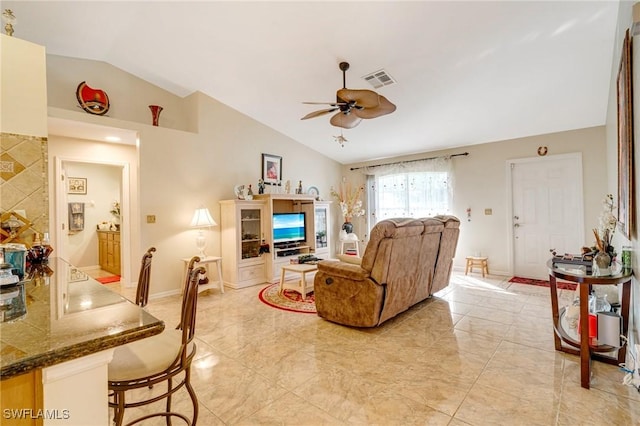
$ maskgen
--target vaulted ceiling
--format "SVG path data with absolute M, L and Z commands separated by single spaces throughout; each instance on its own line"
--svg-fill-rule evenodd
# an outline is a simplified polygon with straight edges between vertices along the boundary
M 180 96 L 202 92 L 341 163 L 347 163 L 595 126 L 604 124 L 609 93 L 618 2 L 598 1 L 334 1 L 234 1 L 159 2 L 93 1 L 4 1 L 2 8 L 11 8 L 18 18 L 16 36 L 46 46 L 48 53 L 104 61 Z M 369 120 L 341 133 L 348 140 L 342 148 L 334 139 L 342 130 L 329 124 L 330 115 L 302 121 L 303 115 L 325 106 L 302 104 L 306 101 L 332 102 L 342 85 L 341 60 L 351 63 L 346 79 L 347 88 L 377 90 L 398 107 L 394 113 Z M 397 83 L 374 89 L 361 76 L 384 69 Z

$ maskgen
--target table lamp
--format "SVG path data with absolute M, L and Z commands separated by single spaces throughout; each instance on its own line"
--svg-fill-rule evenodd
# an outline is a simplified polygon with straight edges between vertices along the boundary
M 208 228 L 212 226 L 216 226 L 217 224 L 213 219 L 208 209 L 204 207 L 201 207 L 195 210 L 191 223 L 191 227 L 198 228 L 196 239 L 196 245 L 199 251 L 199 255 L 203 260 L 206 256 L 204 250 L 206 246 L 206 240 L 204 232 L 204 228 Z

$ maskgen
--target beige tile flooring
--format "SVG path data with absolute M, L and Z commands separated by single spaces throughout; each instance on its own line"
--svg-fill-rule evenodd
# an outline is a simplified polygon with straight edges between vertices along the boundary
M 548 288 L 509 283 L 506 277 L 453 274 L 450 287 L 375 329 L 354 329 L 330 323 L 314 315 L 287 312 L 267 306 L 259 301 L 258 294 L 263 286 L 227 291 L 210 290 L 199 295 L 197 325 L 198 356 L 194 364 L 192 379 L 200 402 L 199 425 L 344 425 L 348 424 L 367 425 L 629 425 L 640 424 L 640 395 L 635 389 L 621 385 L 623 374 L 616 366 L 593 362 L 594 377 L 590 391 L 579 387 L 579 358 L 554 351 L 553 344 L 549 292 Z M 150 300 L 148 310 L 171 326 L 177 323 L 180 301 L 178 296 Z M 185 391 L 180 391 L 175 404 L 186 413 L 192 413 Z M 130 297 L 136 290 L 127 288 L 121 292 Z M 563 299 L 570 300 L 569 292 L 561 291 Z M 165 424 L 159 420 L 145 424 Z M 120 291 L 118 283 L 111 288 Z

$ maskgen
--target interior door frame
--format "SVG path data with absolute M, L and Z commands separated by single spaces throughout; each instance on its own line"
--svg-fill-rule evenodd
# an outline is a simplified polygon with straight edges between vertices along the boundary
M 76 163 L 95 164 L 121 167 L 122 172 L 121 179 L 122 188 L 121 201 L 121 216 L 127 218 L 131 218 L 130 169 L 128 162 L 106 161 L 97 161 L 92 159 L 62 156 L 55 156 L 54 161 L 55 209 L 54 224 L 55 234 L 53 238 L 55 242 L 55 247 L 61 248 L 59 256 L 66 260 L 66 255 L 65 250 L 66 246 L 63 242 L 63 234 L 69 231 L 63 228 L 67 215 L 66 179 L 64 175 L 63 163 Z M 129 260 L 131 256 L 131 220 L 128 219 L 121 222 L 120 226 L 121 244 L 121 249 L 120 258 L 127 261 L 121 261 L 121 281 L 128 284 L 132 278 L 131 266 Z
M 513 168 L 515 164 L 534 163 L 539 163 L 551 160 L 571 159 L 575 161 L 576 165 L 574 178 L 577 183 L 580 201 L 577 207 L 579 210 L 576 215 L 581 240 L 584 241 L 584 196 L 583 183 L 582 152 L 570 153 L 536 157 L 531 157 L 516 159 L 511 159 L 506 161 L 507 194 L 507 213 L 506 218 L 507 222 L 508 244 L 508 256 L 509 274 L 513 276 L 515 269 L 515 253 L 513 217 L 514 216 L 513 207 Z

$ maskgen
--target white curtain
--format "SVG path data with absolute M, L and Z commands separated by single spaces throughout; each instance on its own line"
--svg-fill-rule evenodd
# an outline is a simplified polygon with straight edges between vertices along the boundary
M 449 214 L 452 205 L 453 185 L 453 177 L 451 157 L 438 157 L 438 158 L 404 162 L 361 168 L 362 172 L 367 175 L 368 201 L 368 213 L 369 228 L 379 221 L 390 217 L 427 217 L 439 214 Z

